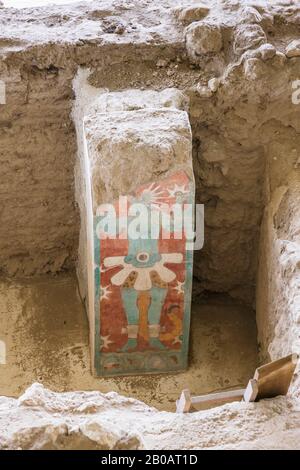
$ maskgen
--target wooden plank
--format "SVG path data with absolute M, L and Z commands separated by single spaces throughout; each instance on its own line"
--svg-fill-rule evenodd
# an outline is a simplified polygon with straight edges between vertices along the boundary
M 179 413 L 185 413 L 190 411 L 191 405 L 191 397 L 189 389 L 184 389 L 186 390 L 183 390 L 179 399 L 176 403 L 176 412 Z
M 254 402 L 257 396 L 258 392 L 258 384 L 256 380 L 254 379 L 250 379 L 247 386 L 244 394 L 243 399 L 246 402 Z
M 202 395 L 200 396 L 191 397 L 191 405 L 201 405 L 201 407 L 213 406 L 217 406 L 217 404 L 221 404 L 234 401 L 238 401 L 242 399 L 245 393 L 245 389 L 235 389 L 237 390 L 232 390 Z
M 254 378 L 249 380 L 246 389 L 240 389 L 225 391 L 192 397 L 188 389 L 183 390 L 181 394 L 180 399 L 176 402 L 177 406 L 176 411 L 182 413 L 189 412 L 193 404 L 204 409 L 212 406 L 216 406 L 233 401 L 243 400 L 246 402 L 251 402 L 266 398 L 272 398 L 279 395 L 286 395 L 288 391 L 297 363 L 299 358 L 299 354 L 290 354 L 290 355 L 257 368 L 254 375 Z
M 290 354 L 290 355 L 257 368 L 254 375 L 254 379 L 257 381 L 258 387 L 258 392 L 256 400 L 275 397 L 279 395 L 286 395 L 288 391 L 299 357 L 297 354 Z

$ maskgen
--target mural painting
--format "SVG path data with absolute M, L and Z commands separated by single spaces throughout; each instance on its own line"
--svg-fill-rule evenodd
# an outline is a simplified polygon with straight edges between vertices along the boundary
M 173 174 L 165 180 L 145 185 L 137 189 L 135 194 L 126 197 L 125 210 L 116 202 L 114 206 L 117 216 L 118 234 L 117 238 L 104 237 L 99 234 L 100 215 L 96 216 L 94 222 L 95 264 L 95 312 L 97 312 L 95 345 L 96 349 L 95 362 L 97 375 L 119 375 L 168 372 L 186 369 L 187 361 L 189 333 L 193 252 L 186 249 L 186 239 L 184 231 L 178 229 L 175 220 L 171 219 L 171 223 L 165 225 L 163 216 L 176 204 L 181 206 L 194 204 L 194 183 L 184 171 Z M 141 205 L 152 210 L 148 225 L 139 228 L 141 234 L 139 238 L 131 236 L 128 226 L 124 228 L 124 221 L 127 217 L 128 224 L 135 218 L 129 213 L 134 204 Z M 144 217 L 149 218 L 149 210 Z M 156 216 L 154 221 L 152 215 Z

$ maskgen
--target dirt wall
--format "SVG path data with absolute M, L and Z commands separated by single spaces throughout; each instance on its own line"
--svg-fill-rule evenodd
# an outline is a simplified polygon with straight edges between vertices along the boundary
M 75 200 L 74 171 L 76 159 L 76 138 L 70 113 L 74 97 L 71 84 L 80 66 L 91 70 L 90 85 L 115 91 L 129 88 L 150 89 L 179 88 L 190 98 L 190 116 L 194 140 L 194 168 L 198 195 L 196 200 L 205 204 L 206 214 L 205 248 L 196 254 L 194 291 L 198 294 L 206 290 L 229 293 L 250 303 L 254 300 L 259 231 L 264 205 L 264 184 L 266 172 L 266 148 L 271 146 L 278 132 L 286 142 L 299 132 L 297 111 L 291 100 L 292 82 L 300 76 L 300 61 L 295 42 L 298 34 L 299 8 L 296 2 L 236 2 L 224 1 L 209 1 L 204 9 L 180 8 L 173 12 L 173 2 L 102 2 L 15 11 L 0 9 L 1 37 L 1 78 L 7 81 L 7 104 L 1 107 L 1 188 L 2 192 L 0 254 L 1 269 L 6 274 L 19 276 L 59 271 L 73 267 L 76 262 L 80 224 Z M 299 149 L 297 141 L 294 153 L 288 155 L 293 162 Z

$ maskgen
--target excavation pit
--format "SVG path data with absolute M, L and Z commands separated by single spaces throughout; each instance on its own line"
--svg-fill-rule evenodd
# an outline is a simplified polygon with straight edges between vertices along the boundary
M 245 386 L 257 366 L 292 353 L 300 353 L 300 240 L 299 236 L 300 204 L 300 159 L 299 94 L 300 60 L 298 38 L 298 7 L 291 2 L 236 2 L 224 1 L 197 8 L 190 4 L 173 10 L 174 1 L 150 2 L 102 2 L 97 1 L 13 11 L 0 5 L 0 137 L 1 141 L 0 190 L 1 194 L 0 255 L 0 395 L 17 397 L 35 381 L 57 392 L 80 390 L 113 391 L 142 401 L 161 410 L 175 411 L 175 402 L 184 387 L 196 395 Z M 113 94 L 130 92 L 135 102 L 133 112 L 140 108 L 140 92 L 149 92 L 151 105 L 157 108 L 156 93 L 163 93 L 166 108 L 174 107 L 187 112 L 192 134 L 192 161 L 197 203 L 205 205 L 204 247 L 194 253 L 190 344 L 187 370 L 180 373 L 109 378 L 95 377 L 90 349 L 85 251 L 84 193 L 80 132 L 83 120 L 101 94 L 110 95 L 104 112 L 108 114 L 121 102 Z M 186 417 L 143 410 L 139 428 L 142 433 L 144 423 L 174 430 L 174 434 L 164 439 L 148 430 L 146 445 L 173 447 L 175 441 L 185 448 L 279 447 L 296 448 L 299 443 L 299 365 L 287 397 L 253 404 L 235 403 L 210 412 Z M 23 406 L 50 407 L 61 397 L 36 385 L 21 399 L 20 414 Z M 126 401 L 129 415 L 122 415 L 122 399 L 107 397 L 108 411 L 118 415 L 126 428 L 128 416 L 138 421 L 134 402 Z M 158 181 L 173 164 L 170 147 L 159 163 L 145 159 L 145 172 L 154 172 L 159 165 Z M 193 424 L 191 443 L 182 436 L 181 429 L 190 419 Z M 276 424 L 290 423 L 275 434 L 267 416 L 276 416 Z M 133 185 L 136 173 L 123 171 L 123 184 Z M 208 419 L 214 431 L 204 435 L 199 428 Z M 12 410 L 17 402 L 4 397 L 0 401 L 6 414 L 6 402 Z M 267 438 L 261 425 L 261 415 L 269 424 Z M 168 90 L 174 90 L 182 97 L 174 102 Z M 73 394 L 76 404 L 85 398 Z M 24 444 L 11 439 L 17 449 Z M 251 434 L 256 423 L 259 436 Z M 111 199 L 118 188 L 111 186 Z M 222 431 L 213 439 L 216 427 Z M 100 394 L 96 400 L 107 400 Z
M 254 313 L 249 307 L 222 295 L 211 295 L 192 306 L 192 315 L 189 366 L 185 373 L 109 378 L 94 378 L 91 373 L 89 346 L 89 330 L 85 310 L 79 295 L 75 274 L 53 277 L 47 276 L 31 281 L 14 282 L 1 281 L 1 339 L 7 343 L 7 353 L 6 364 L 0 367 L 0 395 L 19 397 L 33 382 L 39 382 L 49 389 L 59 392 L 77 390 L 98 390 L 104 393 L 114 391 L 122 395 L 135 398 L 161 410 L 175 412 L 175 403 L 182 389 L 189 388 L 195 394 L 244 386 L 258 364 L 255 320 Z

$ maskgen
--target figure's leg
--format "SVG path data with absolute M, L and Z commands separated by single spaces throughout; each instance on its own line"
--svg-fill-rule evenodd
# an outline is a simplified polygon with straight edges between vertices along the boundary
M 151 290 L 151 304 L 148 312 L 149 332 L 149 344 L 154 347 L 158 349 L 163 349 L 166 347 L 159 341 L 160 327 L 160 319 L 162 310 L 167 293 L 167 289 L 165 288 L 153 287 Z
M 148 344 L 149 342 L 148 319 L 148 312 L 151 302 L 151 291 L 140 291 L 138 295 L 137 301 L 137 305 L 139 313 L 139 330 L 138 334 L 140 338 L 142 338 L 145 343 Z
M 137 347 L 138 326 L 139 318 L 139 311 L 137 306 L 137 302 L 138 292 L 132 288 L 123 288 L 121 292 L 122 296 L 123 305 L 126 313 L 127 319 L 127 325 L 128 341 L 121 350 L 125 352 L 126 351 L 133 349 Z

